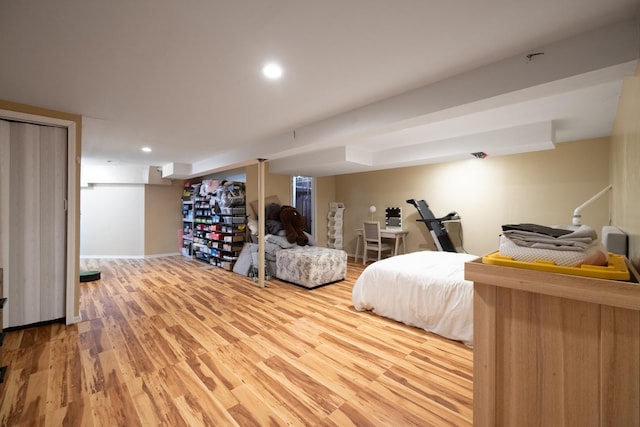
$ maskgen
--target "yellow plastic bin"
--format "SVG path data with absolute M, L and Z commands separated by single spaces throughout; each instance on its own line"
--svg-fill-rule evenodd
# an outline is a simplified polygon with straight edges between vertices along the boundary
M 626 281 L 630 280 L 630 273 L 625 262 L 625 258 L 620 255 L 609 253 L 608 266 L 583 265 L 575 267 L 556 265 L 554 262 L 546 260 L 538 260 L 534 262 L 515 261 L 510 257 L 500 255 L 498 251 L 482 257 L 482 263 L 501 266 L 527 269 L 554 273 L 574 275 L 595 278 Z

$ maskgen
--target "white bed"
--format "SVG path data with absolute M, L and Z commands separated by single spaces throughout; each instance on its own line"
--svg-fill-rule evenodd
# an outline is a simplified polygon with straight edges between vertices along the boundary
M 460 341 L 469 346 L 473 346 L 473 283 L 464 279 L 464 263 L 479 258 L 475 255 L 447 252 L 423 251 L 383 259 L 368 266 L 356 281 L 351 295 L 355 309 L 359 311 L 371 310 L 378 315 L 427 330 L 447 338 Z

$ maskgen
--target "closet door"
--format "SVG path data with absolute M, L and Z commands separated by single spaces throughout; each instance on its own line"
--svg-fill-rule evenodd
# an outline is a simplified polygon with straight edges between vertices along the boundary
M 2 185 L 2 200 L 2 214 L 9 217 L 1 220 L 2 234 L 2 263 L 8 271 L 5 275 L 5 294 L 8 298 L 6 306 L 8 313 L 7 326 L 11 327 L 58 319 L 65 317 L 66 267 L 66 212 L 67 140 L 66 129 L 25 123 L 9 122 L 9 142 L 2 141 L 2 157 L 8 152 L 8 162 L 3 161 L 0 176 L 3 181 L 8 177 L 8 185 Z

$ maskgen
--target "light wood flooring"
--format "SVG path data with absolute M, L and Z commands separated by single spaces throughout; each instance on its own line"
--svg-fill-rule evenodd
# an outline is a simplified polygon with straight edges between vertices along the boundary
M 81 284 L 81 323 L 69 326 L 53 324 L 8 332 L 0 352 L 0 366 L 9 365 L 4 383 L 0 385 L 0 426 L 222 426 L 229 425 L 252 426 L 415 426 L 471 425 L 472 419 L 472 350 L 459 343 L 365 312 L 355 312 L 351 302 L 351 289 L 363 266 L 349 262 L 347 280 L 310 291 L 273 279 L 261 290 L 251 279 L 216 268 L 203 270 L 204 264 L 181 257 L 140 260 L 82 260 L 82 270 L 101 270 L 102 280 Z

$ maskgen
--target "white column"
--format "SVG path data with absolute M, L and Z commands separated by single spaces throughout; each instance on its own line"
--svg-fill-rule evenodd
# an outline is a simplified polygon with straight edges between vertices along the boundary
M 261 289 L 265 287 L 265 227 L 265 169 L 265 159 L 258 159 L 258 227 L 259 225 L 258 234 L 258 257 L 259 261 L 258 266 L 258 284 Z

